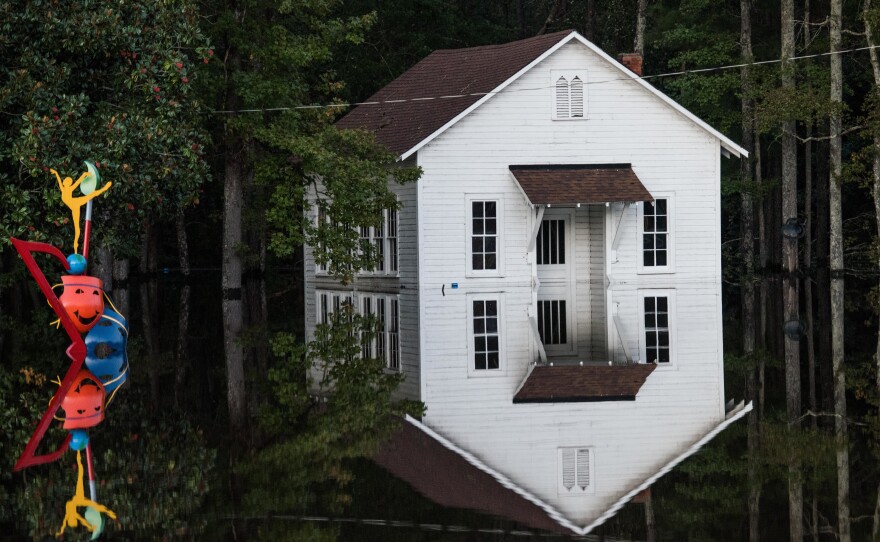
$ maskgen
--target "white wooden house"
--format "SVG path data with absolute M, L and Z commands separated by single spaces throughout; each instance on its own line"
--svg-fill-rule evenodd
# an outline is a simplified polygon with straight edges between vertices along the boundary
M 368 351 L 407 376 L 399 393 L 426 403 L 427 415 L 409 423 L 548 513 L 560 526 L 577 533 L 585 533 L 751 407 L 725 408 L 723 373 L 720 219 L 720 159 L 745 156 L 746 152 L 575 32 L 569 30 L 502 45 L 434 52 L 342 119 L 338 127 L 369 129 L 405 163 L 419 165 L 424 172 L 417 184 L 393 187 L 403 208 L 386 213 L 384 226 L 361 232 L 382 247 L 382 264 L 343 287 L 314 264 L 312 249 L 306 248 L 307 334 L 345 300 L 385 321 L 385 330 Z

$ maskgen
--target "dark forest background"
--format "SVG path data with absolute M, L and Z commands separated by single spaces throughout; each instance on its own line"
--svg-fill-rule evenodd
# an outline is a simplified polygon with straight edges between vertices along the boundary
M 654 487 L 653 515 L 628 510 L 605 528 L 609 534 L 668 540 L 880 540 L 880 471 L 877 459 L 880 364 L 880 62 L 875 44 L 880 8 L 868 0 L 738 2 L 710 0 L 284 0 L 170 0 L 166 2 L 11 0 L 0 5 L 0 467 L 0 525 L 37 540 L 56 528 L 72 483 L 58 464 L 12 475 L 11 468 L 54 386 L 48 381 L 65 371 L 63 336 L 47 323 L 54 319 L 8 240 L 13 237 L 51 243 L 68 253 L 73 230 L 48 168 L 76 178 L 90 159 L 115 187 L 97 201 L 90 266 L 132 325 L 132 382 L 93 438 L 106 479 L 101 491 L 127 520 L 112 528 L 137 536 L 320 539 L 346 536 L 343 528 L 248 522 L 241 518 L 296 511 L 350 512 L 373 495 L 363 481 L 381 478 L 360 462 L 393 427 L 394 414 L 420 412 L 421 405 L 391 401 L 396 377 L 384 373 L 376 360 L 357 360 L 331 378 L 338 383 L 327 403 L 310 394 L 304 368 L 317 359 L 357 359 L 357 339 L 372 323 L 351 317 L 328 329 L 322 344 L 303 344 L 302 243 L 324 246 L 342 280 L 372 257 L 351 225 L 375 225 L 392 198 L 383 182 L 394 157 L 362 133 L 336 131 L 333 121 L 434 50 L 500 43 L 564 29 L 575 29 L 611 55 L 640 52 L 648 81 L 751 152 L 748 159 L 722 159 L 726 393 L 755 403 L 748 423 L 728 429 L 712 446 Z M 306 193 L 318 175 L 325 181 L 327 209 L 347 227 L 317 227 L 305 220 Z M 410 499 L 410 513 L 446 514 Z M 413 182 L 419 171 L 395 168 L 399 182 Z

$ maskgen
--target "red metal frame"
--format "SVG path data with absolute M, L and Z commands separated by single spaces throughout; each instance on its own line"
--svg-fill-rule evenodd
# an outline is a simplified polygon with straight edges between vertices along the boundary
M 55 415 L 61 406 L 62 398 L 66 395 L 84 362 L 87 351 L 83 339 L 59 301 L 42 271 L 33 258 L 35 252 L 48 254 L 56 258 L 63 266 L 65 270 L 69 270 L 69 264 L 59 249 L 46 243 L 23 241 L 12 238 L 12 243 L 49 302 L 72 342 L 65 352 L 72 361 L 61 384 L 51 400 L 48 408 L 40 420 L 37 427 L 12 470 L 17 471 L 30 466 L 52 462 L 60 458 L 68 448 L 71 437 L 70 433 L 56 451 L 42 455 L 36 455 L 36 451 Z

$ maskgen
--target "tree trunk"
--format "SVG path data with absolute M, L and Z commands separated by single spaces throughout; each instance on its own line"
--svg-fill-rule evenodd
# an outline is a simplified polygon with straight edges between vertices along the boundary
M 812 258 L 812 239 L 813 217 L 812 211 L 813 193 L 812 168 L 812 142 L 813 124 L 811 120 L 806 123 L 805 130 L 804 157 L 804 207 L 806 227 L 804 244 L 803 263 L 805 269 L 810 270 L 814 269 Z M 808 378 L 809 404 L 811 412 L 817 412 L 816 389 L 816 366 L 814 332 L 813 303 L 813 284 L 812 275 L 810 272 L 803 285 L 806 322 L 806 349 L 808 365 Z M 819 533 L 818 524 L 819 520 L 817 490 L 815 485 L 811 488 L 810 505 L 811 516 L 810 521 L 811 529 L 810 533 L 814 542 L 819 542 Z M 811 42 L 810 11 L 810 0 L 805 0 L 804 7 L 804 19 L 803 30 L 805 51 Z M 817 419 L 814 415 L 811 419 L 811 426 L 815 429 L 817 425 Z
M 842 117 L 839 109 L 832 108 L 830 123 L 830 221 L 831 312 L 832 326 L 832 368 L 834 375 L 834 402 L 838 491 L 837 499 L 838 509 L 838 541 L 850 542 L 849 483 L 848 443 L 847 432 L 845 377 L 843 368 L 844 358 L 844 310 L 843 251 L 840 178 L 842 166 Z M 832 0 L 830 22 L 831 64 L 831 83 L 830 96 L 832 104 L 842 103 L 842 63 L 840 55 L 835 53 L 841 49 L 842 0 Z
M 160 361 L 156 312 L 157 291 L 156 284 L 156 254 L 155 237 L 152 224 L 147 226 L 142 238 L 140 264 L 139 270 L 142 277 L 140 284 L 141 314 L 142 327 L 147 354 L 147 364 L 151 401 L 150 408 L 154 410 L 159 408 L 161 395 L 159 388 L 159 380 L 160 374 L 159 367 Z
M 584 35 L 590 42 L 595 42 L 595 28 L 594 24 L 595 18 L 595 0 L 587 0 L 585 27 L 585 31 Z
M 657 540 L 656 524 L 651 490 L 649 489 L 645 491 L 645 503 L 644 501 L 645 509 L 646 533 L 646 542 L 656 542 Z
M 758 326 L 757 347 L 764 353 L 768 350 L 767 338 L 768 286 L 768 277 L 767 272 L 769 260 L 769 249 L 766 232 L 766 198 L 762 196 L 758 206 L 758 240 L 760 277 L 758 296 L 759 304 Z M 765 355 L 761 354 L 758 361 L 757 388 L 757 415 L 759 420 L 764 420 L 765 359 Z M 759 134 L 755 133 L 754 150 L 754 167 L 753 171 L 756 189 L 760 191 L 761 186 L 763 182 L 761 140 Z
M 646 25 L 647 0 L 638 0 L 637 12 L 636 31 L 634 43 L 634 52 L 644 57 L 644 36 Z
M 185 402 L 186 392 L 186 379 L 189 366 L 188 346 L 190 289 L 190 268 L 187 236 L 184 212 L 181 208 L 176 217 L 176 225 L 179 265 L 183 281 L 181 288 L 179 300 L 178 331 L 176 354 L 175 395 L 175 406 L 180 409 Z
M 751 364 L 755 353 L 755 314 L 754 247 L 754 205 L 751 193 L 752 189 L 753 171 L 752 156 L 754 144 L 754 105 L 751 95 L 752 89 L 749 65 L 741 69 L 741 80 L 743 97 L 741 106 L 743 141 L 744 148 L 750 153 L 749 158 L 741 160 L 741 173 L 743 188 L 741 192 L 741 254 L 744 266 L 741 283 L 742 295 L 743 355 L 750 360 L 747 372 L 746 393 L 748 400 L 757 402 L 757 368 Z M 759 445 L 759 411 L 753 408 L 748 417 L 748 479 L 749 541 L 755 542 L 759 541 L 760 505 L 761 485 L 757 472 L 757 457 Z M 751 0 L 741 0 L 741 52 L 744 64 L 753 60 L 751 44 Z M 640 10 L 642 4 L 646 0 L 640 0 Z
M 871 0 L 865 0 L 863 6 L 863 16 L 865 23 L 865 32 L 867 44 L 870 48 L 869 53 L 875 84 L 875 91 L 880 99 L 880 63 L 873 34 L 874 30 L 870 22 L 869 13 L 871 9 Z M 872 191 L 874 202 L 876 224 L 878 239 L 880 239 L 880 134 L 875 130 L 873 140 L 874 150 L 872 174 Z M 876 542 L 880 541 L 880 485 L 878 485 L 876 501 L 873 519 L 872 534 L 872 539 Z M 875 378 L 875 386 L 880 393 L 880 330 L 878 330 L 877 342 L 874 357 L 876 373 Z
M 797 220 L 797 157 L 796 124 L 794 120 L 785 120 L 782 125 L 782 223 L 791 219 Z M 787 417 L 792 431 L 797 431 L 801 414 L 800 341 L 787 336 L 784 339 Z M 785 277 L 783 287 L 784 321 L 799 321 L 798 285 L 796 275 L 798 264 L 798 242 L 796 238 L 784 238 L 782 242 L 782 254 Z M 791 59 L 794 55 L 794 11 L 793 0 L 783 0 L 781 4 L 781 36 L 781 79 L 783 88 L 790 91 L 794 90 L 794 67 Z M 800 467 L 796 458 L 792 457 L 789 462 L 788 494 L 789 500 L 790 540 L 794 542 L 803 542 L 803 500 Z
M 550 12 L 542 27 L 538 32 L 537 35 L 542 35 L 546 33 L 551 25 L 561 18 L 565 16 L 567 9 L 567 0 L 554 0 L 554 2 Z
M 242 280 L 243 264 L 240 252 L 242 237 L 242 227 L 243 187 L 247 149 L 246 141 L 232 133 L 227 133 L 224 175 L 224 210 L 222 252 L 222 276 L 225 366 L 227 374 L 227 401 L 231 436 L 236 440 L 245 440 L 247 403 L 244 370 L 244 352 L 241 336 L 243 325 Z M 233 73 L 239 73 L 241 64 L 238 51 L 231 47 L 227 57 L 228 70 Z M 231 80 L 227 95 L 227 110 L 237 110 L 238 102 Z M 236 16 L 244 16 L 239 12 Z
M 122 315 L 127 318 L 130 313 L 129 274 L 130 268 L 130 262 L 128 258 L 124 259 L 114 260 L 113 265 L 113 274 L 114 288 L 111 296 L 116 306 Z

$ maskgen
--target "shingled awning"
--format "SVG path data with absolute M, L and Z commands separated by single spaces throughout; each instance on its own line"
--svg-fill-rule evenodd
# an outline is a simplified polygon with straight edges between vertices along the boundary
M 522 387 L 514 397 L 513 403 L 543 403 L 617 401 L 635 400 L 636 396 L 648 377 L 657 367 L 653 364 L 628 364 L 626 365 L 594 366 L 539 366 L 535 367 Z
M 650 201 L 654 199 L 636 175 L 630 164 L 577 164 L 573 165 L 512 165 L 508 167 L 530 203 L 538 205 L 560 205 L 591 204 L 611 202 L 631 202 Z

